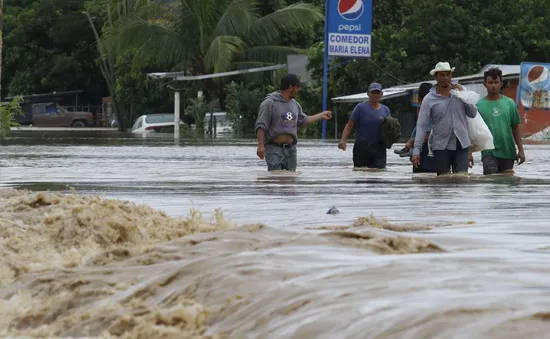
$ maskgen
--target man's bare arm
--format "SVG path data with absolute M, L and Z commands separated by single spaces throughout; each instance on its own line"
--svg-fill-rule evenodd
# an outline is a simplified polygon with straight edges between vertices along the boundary
M 349 120 L 343 130 L 342 135 L 340 141 L 341 143 L 345 143 L 354 127 L 354 122 L 353 120 Z
M 258 145 L 258 147 L 264 147 L 264 137 L 265 133 L 263 129 L 259 128 L 256 133 Z
M 257 154 L 260 159 L 264 159 L 265 155 L 265 151 L 264 138 L 265 133 L 263 129 L 262 128 L 258 128 L 256 133 L 258 145 L 257 148 Z
M 513 136 L 518 148 L 518 165 L 524 163 L 525 159 L 524 148 L 520 130 L 519 125 L 517 125 L 512 127 L 513 135 Z
M 331 112 L 329 111 L 324 111 L 322 112 L 311 116 L 307 116 L 307 117 L 304 122 L 298 127 L 303 128 L 305 128 L 312 124 L 316 122 L 324 119 L 327 120 L 331 118 Z

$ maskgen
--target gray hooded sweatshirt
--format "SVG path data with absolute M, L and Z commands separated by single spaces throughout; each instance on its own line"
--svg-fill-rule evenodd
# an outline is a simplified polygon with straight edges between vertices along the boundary
M 264 130 L 264 143 L 266 144 L 281 134 L 287 134 L 292 136 L 296 144 L 297 140 L 297 128 L 305 123 L 307 119 L 307 115 L 303 111 L 297 101 L 293 99 L 287 100 L 277 91 L 267 95 L 259 108 L 257 120 L 255 126 L 255 133 L 260 128 Z

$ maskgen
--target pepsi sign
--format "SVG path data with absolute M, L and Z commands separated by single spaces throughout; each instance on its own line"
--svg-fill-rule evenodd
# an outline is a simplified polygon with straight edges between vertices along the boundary
M 358 58 L 371 56 L 372 11 L 372 0 L 327 0 L 328 12 L 325 25 L 328 30 L 326 46 L 328 46 L 328 54 L 331 56 L 337 56 Z
M 364 9 L 363 2 L 360 0 L 340 0 L 338 4 L 338 12 L 341 17 L 346 20 L 350 20 L 351 21 L 359 19 L 363 13 Z

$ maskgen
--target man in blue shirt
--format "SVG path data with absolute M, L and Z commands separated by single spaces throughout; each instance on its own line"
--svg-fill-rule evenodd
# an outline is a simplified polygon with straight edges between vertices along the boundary
M 380 135 L 381 127 L 385 117 L 392 116 L 388 107 L 380 103 L 383 93 L 382 86 L 378 83 L 371 83 L 368 88 L 368 94 L 369 100 L 356 105 L 343 131 L 341 139 L 337 147 L 345 151 L 347 147 L 346 141 L 353 128 L 356 127 L 356 138 L 353 149 L 353 157 L 354 167 L 363 167 L 381 169 L 385 169 L 387 156 L 385 147 L 381 144 Z

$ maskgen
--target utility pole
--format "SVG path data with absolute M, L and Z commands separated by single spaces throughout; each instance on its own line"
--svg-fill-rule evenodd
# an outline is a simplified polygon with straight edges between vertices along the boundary
M 115 109 L 120 131 L 126 131 L 127 127 L 124 106 L 120 104 L 115 93 L 116 78 L 115 69 L 115 61 L 111 51 L 106 51 L 102 43 L 98 32 L 93 21 L 93 19 L 88 12 L 84 11 L 82 13 L 86 16 L 88 20 L 95 37 L 98 51 L 100 55 L 101 62 L 100 65 L 100 69 L 107 83 L 108 89 L 112 99 Z M 111 16 L 111 8 L 109 5 L 108 10 L 109 17 L 108 22 L 110 27 L 114 27 Z

